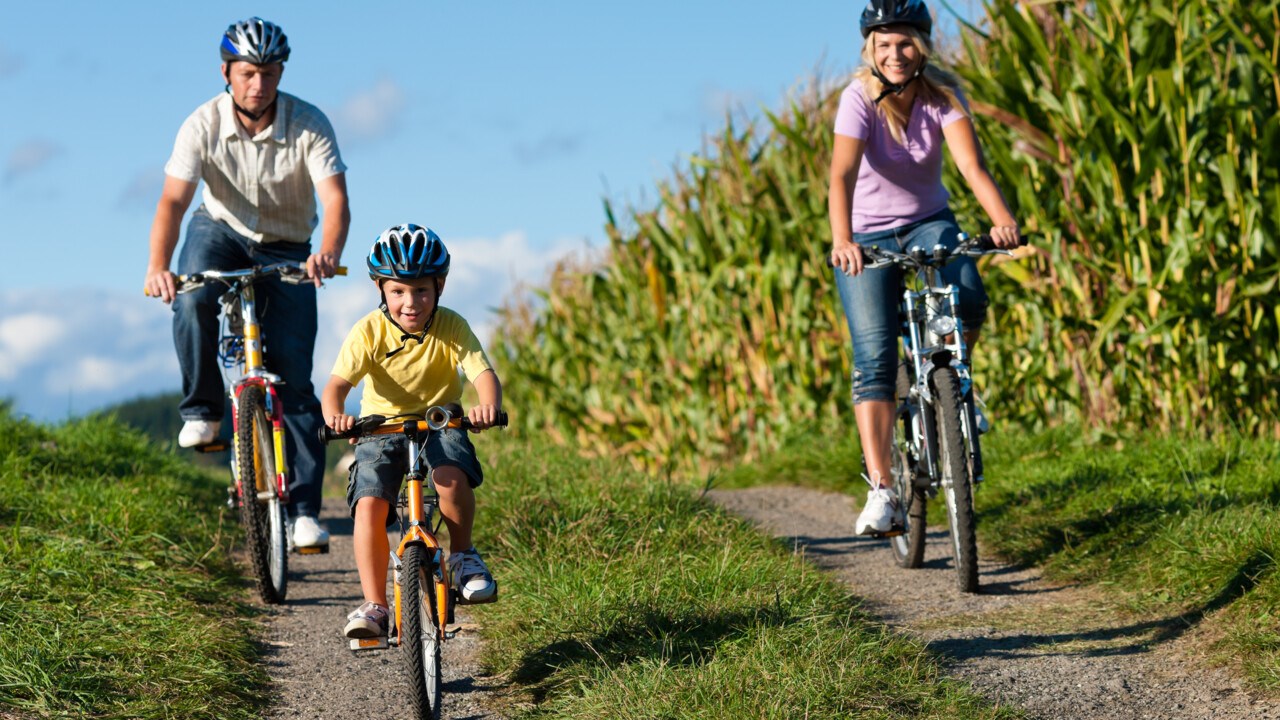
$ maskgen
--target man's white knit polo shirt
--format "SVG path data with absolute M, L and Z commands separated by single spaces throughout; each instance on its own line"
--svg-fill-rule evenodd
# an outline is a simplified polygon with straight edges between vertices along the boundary
M 235 119 L 231 95 L 223 93 L 200 106 L 186 119 L 177 136 L 171 157 L 165 167 L 166 176 L 189 182 L 204 180 L 203 205 L 213 218 L 226 223 L 239 234 L 260 242 L 307 242 L 318 223 L 315 183 L 345 170 L 331 124 L 319 108 L 281 91 L 276 102 L 276 116 L 271 126 L 251 138 Z

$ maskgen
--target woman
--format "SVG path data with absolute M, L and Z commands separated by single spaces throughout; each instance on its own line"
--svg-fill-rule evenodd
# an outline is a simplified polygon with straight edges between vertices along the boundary
M 1017 223 L 984 164 L 967 107 L 953 76 L 929 64 L 932 21 L 923 0 L 871 0 L 861 17 L 864 63 L 842 95 L 836 121 L 829 193 L 829 217 L 833 240 L 831 262 L 837 269 L 837 283 L 853 342 L 855 367 L 852 380 L 855 415 L 871 487 L 867 502 L 854 527 L 857 534 L 882 534 L 900 522 L 901 510 L 889 476 L 897 360 L 897 309 L 902 290 L 900 272 L 894 267 L 865 270 L 862 244 L 902 251 L 913 247 L 956 246 L 959 228 L 947 204 L 949 196 L 942 184 L 942 145 L 946 143 L 961 174 L 992 222 L 990 233 L 997 247 L 1016 247 L 1019 235 Z M 967 344 L 972 349 L 985 316 L 987 298 L 972 258 L 947 264 L 942 276 L 960 289 L 960 314 Z

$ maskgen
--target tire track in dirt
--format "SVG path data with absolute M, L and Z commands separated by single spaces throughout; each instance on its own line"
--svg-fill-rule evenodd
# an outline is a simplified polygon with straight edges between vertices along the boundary
M 287 603 L 266 609 L 266 672 L 274 679 L 276 697 L 266 717 L 334 720 L 403 717 L 410 715 L 409 691 L 400 648 L 352 653 L 342 632 L 347 614 L 361 602 L 362 595 L 352 553 L 352 522 L 343 503 L 329 501 L 325 504 L 343 505 L 340 512 L 330 508 L 321 518 L 332 534 L 329 555 L 291 555 Z M 463 629 L 443 646 L 443 718 L 474 720 L 489 720 L 503 717 L 497 697 L 502 681 L 486 674 L 478 659 L 481 646 L 477 622 L 484 610 L 470 612 L 459 607 L 456 618 Z
M 706 498 L 783 541 L 820 568 L 830 571 L 865 602 L 865 607 L 892 626 L 918 638 L 941 656 L 948 673 L 967 682 L 993 701 L 1022 708 L 1034 717 L 1088 720 L 1124 720 L 1151 719 L 1280 720 L 1280 702 L 1256 697 L 1225 669 L 1209 667 L 1194 658 L 1194 623 L 1178 618 L 1132 618 L 1108 609 L 1100 592 L 1044 582 L 1036 568 L 1018 567 L 991 560 L 980 562 L 981 593 L 965 594 L 958 591 L 945 528 L 929 528 L 924 568 L 907 571 L 896 566 L 888 543 L 852 535 L 857 506 L 850 496 L 795 487 L 766 487 L 741 490 L 712 490 Z M 940 506 L 930 502 L 930 513 L 940 512 Z

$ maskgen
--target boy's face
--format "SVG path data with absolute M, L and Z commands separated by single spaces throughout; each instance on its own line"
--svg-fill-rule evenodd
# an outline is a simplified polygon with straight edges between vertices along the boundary
M 411 280 L 381 280 L 381 287 L 391 316 L 406 332 L 417 333 L 422 331 L 437 303 L 437 278 L 423 278 Z

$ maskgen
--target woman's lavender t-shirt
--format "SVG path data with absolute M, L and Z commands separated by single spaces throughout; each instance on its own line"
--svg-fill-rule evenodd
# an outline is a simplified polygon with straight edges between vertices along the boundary
M 926 218 L 946 208 L 950 196 L 941 181 L 943 161 L 943 127 L 966 116 L 944 101 L 939 105 L 916 99 L 905 132 L 905 146 L 893 138 L 887 121 L 868 97 L 860 80 L 855 80 L 842 93 L 835 123 L 835 133 L 863 140 L 865 147 L 852 202 L 852 232 L 863 233 L 893 228 Z M 968 105 L 957 89 L 955 93 L 967 110 Z

